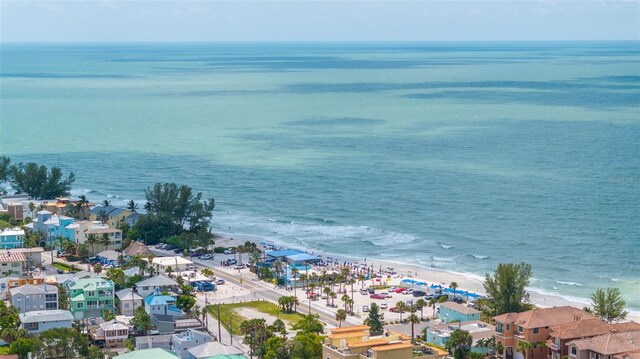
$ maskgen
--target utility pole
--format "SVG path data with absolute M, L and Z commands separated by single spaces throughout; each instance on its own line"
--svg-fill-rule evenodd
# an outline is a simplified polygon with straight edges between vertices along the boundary
M 217 307 L 218 319 L 218 341 L 221 342 L 221 325 L 220 308 L 220 304 L 219 302 Z

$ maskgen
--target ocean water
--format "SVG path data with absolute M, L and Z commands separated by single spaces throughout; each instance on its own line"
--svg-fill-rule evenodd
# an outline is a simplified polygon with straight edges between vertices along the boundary
M 632 311 L 640 311 L 640 44 L 636 42 L 585 42 L 577 43 L 345 43 L 136 44 L 0 44 L 0 153 L 19 161 L 36 161 L 76 172 L 75 192 L 98 202 L 106 198 L 117 204 L 143 199 L 143 189 L 157 181 L 182 182 L 216 198 L 215 231 L 256 235 L 292 246 L 358 257 L 377 258 L 478 275 L 491 271 L 500 262 L 529 262 L 535 268 L 533 286 L 542 291 L 585 300 L 597 287 L 620 287 Z

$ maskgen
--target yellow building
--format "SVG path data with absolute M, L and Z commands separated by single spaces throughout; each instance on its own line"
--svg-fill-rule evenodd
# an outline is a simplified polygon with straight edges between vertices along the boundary
M 364 359 L 368 358 L 375 359 L 413 359 L 419 357 L 414 357 L 413 352 L 414 346 L 408 338 L 396 333 L 389 333 L 384 336 L 370 336 L 370 328 L 366 325 L 353 326 L 333 329 L 327 337 L 323 346 L 323 359 Z

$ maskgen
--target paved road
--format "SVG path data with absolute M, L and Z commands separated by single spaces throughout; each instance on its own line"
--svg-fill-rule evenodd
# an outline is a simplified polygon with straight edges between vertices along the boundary
M 219 264 L 222 260 L 235 257 L 232 255 L 226 255 L 216 254 L 214 259 L 205 261 L 194 258 L 190 258 L 199 269 L 208 268 L 214 270 L 215 276 L 223 279 L 229 283 L 249 290 L 250 294 L 243 296 L 236 297 L 232 300 L 226 299 L 216 300 L 214 295 L 210 298 L 209 303 L 226 303 L 234 301 L 247 301 L 257 299 L 267 300 L 272 302 L 277 303 L 279 298 L 285 295 L 294 295 L 294 292 L 285 290 L 280 288 L 274 288 L 272 284 L 258 280 L 256 275 L 247 269 L 239 270 L 234 270 L 228 267 L 221 267 Z M 311 303 L 311 312 L 319 315 L 320 320 L 333 326 L 337 326 L 337 322 L 335 319 L 335 312 L 326 307 L 326 300 L 318 300 Z M 300 304 L 298 307 L 299 312 L 305 314 L 309 313 L 309 301 L 302 290 L 298 290 L 297 293 Z M 174 252 L 155 249 L 151 249 L 154 254 L 162 256 L 175 256 Z M 350 325 L 362 324 L 361 320 L 350 316 L 343 324 Z

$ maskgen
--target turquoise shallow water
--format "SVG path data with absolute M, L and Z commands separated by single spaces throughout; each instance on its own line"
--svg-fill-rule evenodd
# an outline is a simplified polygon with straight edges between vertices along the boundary
M 331 252 L 400 261 L 481 275 L 503 261 L 525 261 L 534 265 L 534 287 L 569 297 L 586 298 L 597 287 L 620 286 L 633 311 L 640 308 L 640 44 L 633 42 L 592 43 L 176 44 L 0 44 L 0 152 L 17 160 L 34 160 L 77 172 L 74 194 L 86 193 L 93 200 L 108 198 L 117 204 L 142 199 L 144 188 L 159 180 L 183 182 L 217 198 L 216 230 L 260 235 L 281 243 Z

